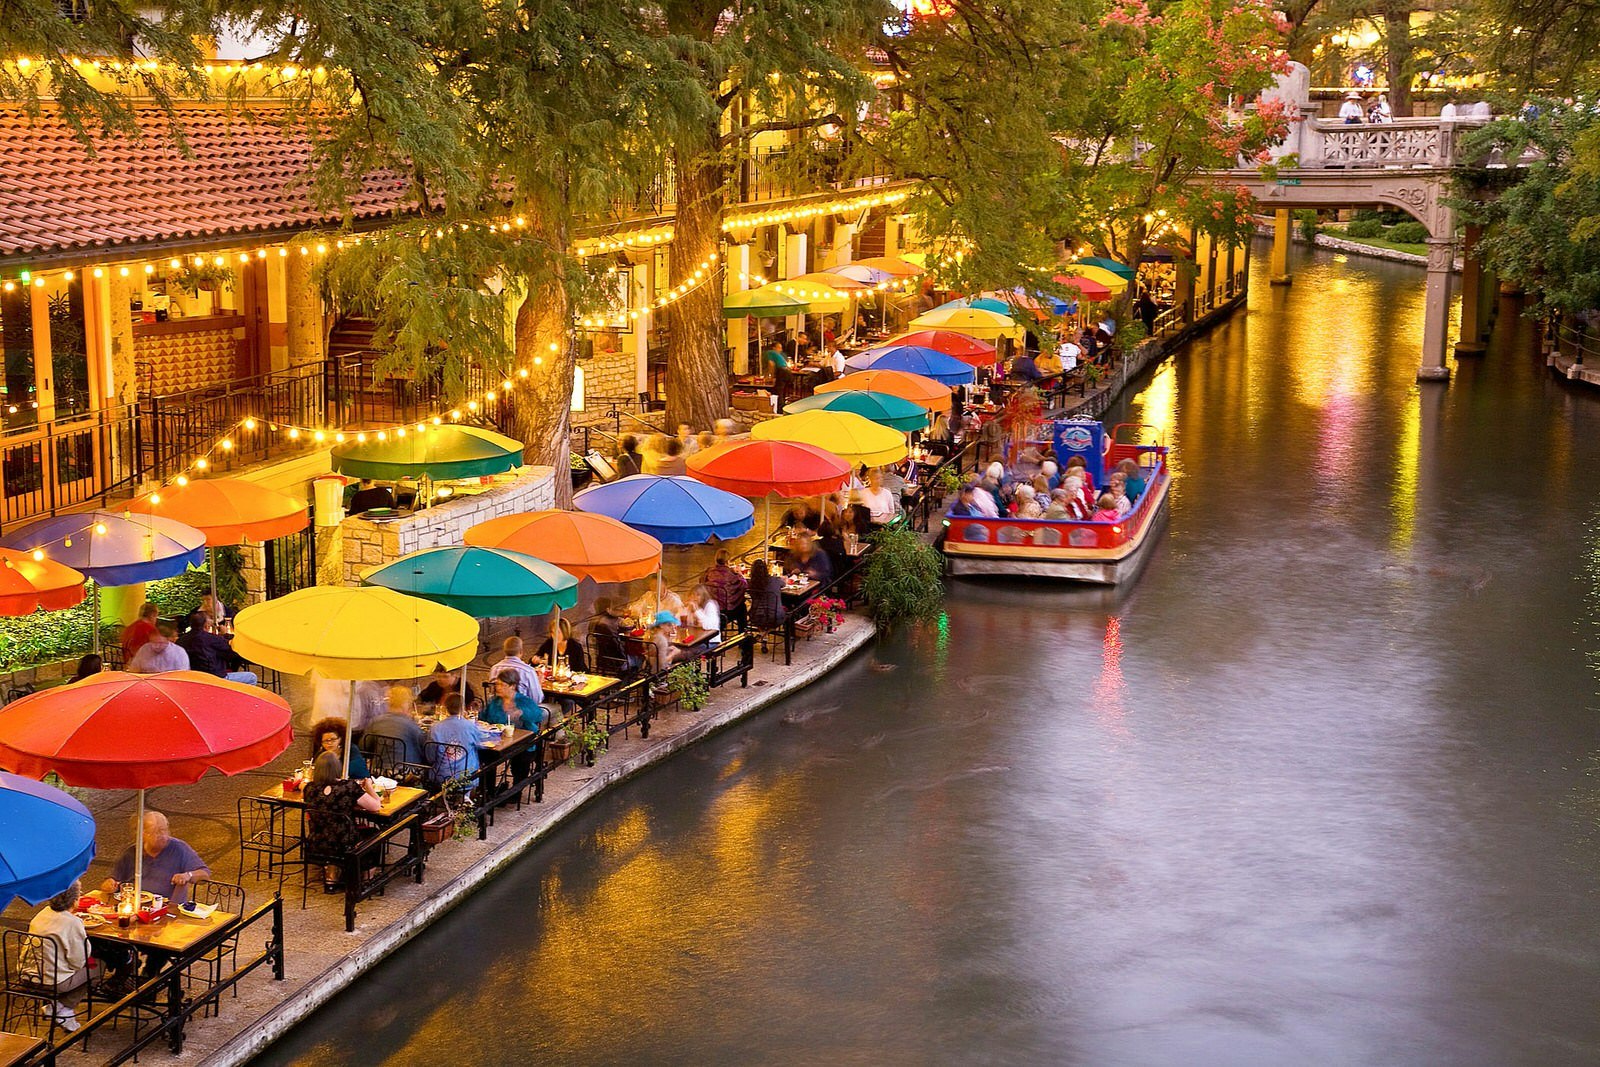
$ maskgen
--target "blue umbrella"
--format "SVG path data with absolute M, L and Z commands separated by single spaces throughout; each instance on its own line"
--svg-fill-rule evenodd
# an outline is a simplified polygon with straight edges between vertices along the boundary
M 85 806 L 61 790 L 21 776 L 0 771 L 0 909 L 19 896 L 31 904 L 38 904 L 66 890 L 87 870 L 95 855 L 95 821 Z
M 914 345 L 886 345 L 868 349 L 847 360 L 847 365 L 856 370 L 892 370 L 917 374 L 949 386 L 973 383 L 976 375 L 975 368 L 960 360 L 931 348 Z
M 101 586 L 122 586 L 172 577 L 205 562 L 205 534 L 185 524 L 155 515 L 99 510 L 61 515 L 39 521 L 0 540 L 0 546 L 26 551 L 42 551 L 46 557 L 77 570 Z
M 748 500 L 684 476 L 636 475 L 586 489 L 575 497 L 574 504 L 579 510 L 609 516 L 666 544 L 699 544 L 713 537 L 729 540 L 752 530 L 754 505 Z
M 989 311 L 1004 315 L 1011 315 L 1014 309 L 1010 304 L 1003 300 L 992 296 L 981 296 L 974 298 L 957 298 L 946 302 L 932 310 L 936 311 L 968 308 Z

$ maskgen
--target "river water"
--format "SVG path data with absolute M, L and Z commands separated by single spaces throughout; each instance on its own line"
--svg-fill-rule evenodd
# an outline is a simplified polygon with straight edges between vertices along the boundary
M 1418 269 L 1306 252 L 1291 290 L 1269 289 L 1258 262 L 1249 309 L 1158 370 L 1130 406 L 1179 448 L 1169 530 L 1136 587 L 1113 593 L 1020 584 L 956 584 L 943 622 L 885 643 L 800 695 L 607 796 L 277 1046 L 261 1062 L 317 1065 L 566 1062 L 606 1064 L 1558 1064 L 1600 1060 L 1600 917 L 1594 888 L 1600 853 L 1595 672 L 1600 400 L 1549 380 L 1508 313 L 1495 350 L 1443 388 L 1415 384 L 1423 282 Z

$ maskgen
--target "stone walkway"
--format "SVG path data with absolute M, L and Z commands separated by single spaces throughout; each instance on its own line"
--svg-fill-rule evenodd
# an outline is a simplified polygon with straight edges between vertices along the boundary
M 869 619 L 848 615 L 835 633 L 820 633 L 797 646 L 792 667 L 758 651 L 747 689 L 734 682 L 713 691 L 708 706 L 697 714 L 675 712 L 653 722 L 649 741 L 618 735 L 593 768 L 563 766 L 548 777 L 543 803 L 499 811 L 487 841 L 451 841 L 433 849 L 422 886 L 405 879 L 391 884 L 386 895 L 360 904 L 354 933 L 344 933 L 343 896 L 328 896 L 315 889 L 302 911 L 298 883 L 285 886 L 286 981 L 274 982 L 265 968 L 241 982 L 238 999 L 224 998 L 219 1018 L 192 1020 L 182 1056 L 172 1056 L 159 1044 L 140 1057 L 147 1063 L 241 1064 L 450 908 L 593 797 L 686 746 L 810 684 L 868 643 L 874 631 Z M 157 789 L 147 794 L 149 807 L 168 813 L 175 835 L 189 842 L 210 864 L 217 880 L 239 882 L 240 856 L 235 806 L 239 797 L 267 789 L 306 757 L 304 734 L 310 723 L 309 692 L 302 683 L 286 694 L 295 709 L 296 745 L 268 767 L 231 778 L 212 775 L 193 786 Z M 90 888 L 105 877 L 115 856 L 128 845 L 135 800 L 133 793 L 84 790 L 80 795 L 96 815 L 100 829 L 99 854 L 84 882 Z M 269 901 L 275 883 L 245 878 L 248 909 Z M 96 1039 L 93 1054 L 70 1054 L 62 1062 L 86 1064 L 103 1062 L 113 1041 Z M 3 915 L 6 925 L 24 925 L 36 909 L 15 902 Z M 241 944 L 241 958 L 253 949 Z

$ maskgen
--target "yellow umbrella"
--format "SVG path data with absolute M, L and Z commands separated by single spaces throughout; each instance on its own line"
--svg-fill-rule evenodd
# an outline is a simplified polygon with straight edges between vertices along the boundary
M 1119 293 L 1127 288 L 1129 280 L 1113 271 L 1093 264 L 1078 262 L 1064 268 L 1065 272 L 1099 282 L 1111 290 L 1113 294 Z
M 995 312 L 977 308 L 946 308 L 925 313 L 912 320 L 909 329 L 934 329 L 947 330 L 983 340 L 992 340 L 1003 336 L 1021 340 L 1025 335 L 1025 329 L 1008 316 Z
M 848 308 L 853 295 L 861 289 L 860 283 L 851 282 L 852 288 L 848 290 L 840 289 L 821 281 L 803 277 L 770 282 L 754 291 L 760 293 L 774 293 L 788 299 L 803 302 L 810 313 L 823 314 L 840 313 Z
M 470 662 L 478 651 L 479 623 L 461 611 L 379 587 L 316 586 L 245 608 L 235 617 L 234 651 L 246 659 L 283 672 L 302 674 L 314 669 L 331 678 L 342 680 L 379 680 L 420 677 L 431 672 L 437 663 L 453 670 Z
M 761 440 L 789 441 L 816 446 L 834 454 L 854 465 L 880 466 L 902 460 L 908 453 L 905 435 L 852 412 L 816 409 L 757 423 L 752 429 L 751 437 Z

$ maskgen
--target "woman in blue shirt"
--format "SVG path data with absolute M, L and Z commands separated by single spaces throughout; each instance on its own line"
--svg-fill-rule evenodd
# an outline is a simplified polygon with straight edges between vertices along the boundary
M 479 721 L 499 725 L 511 724 L 520 729 L 536 731 L 542 729 L 548 719 L 548 712 L 543 706 L 518 691 L 518 675 L 513 670 L 501 671 L 494 681 L 494 696 L 490 699 Z

